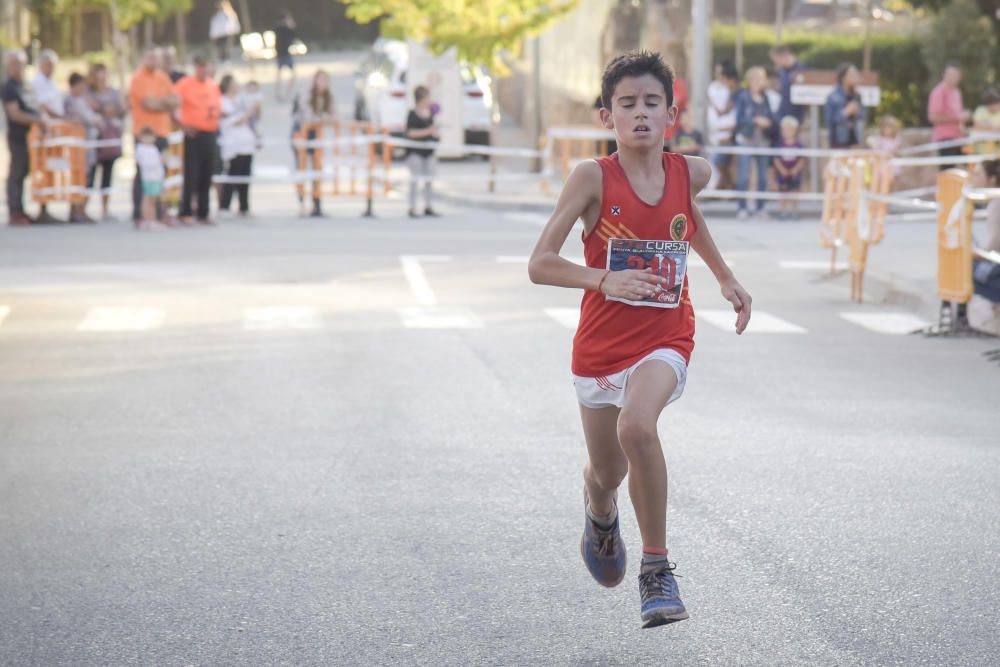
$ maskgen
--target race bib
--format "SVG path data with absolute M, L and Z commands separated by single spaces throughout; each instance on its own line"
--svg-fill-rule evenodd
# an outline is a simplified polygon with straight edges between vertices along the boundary
M 651 268 L 651 273 L 661 277 L 664 281 L 656 289 L 653 295 L 641 300 L 631 300 L 606 295 L 606 300 L 623 302 L 629 305 L 664 308 L 675 308 L 680 305 L 687 264 L 689 241 L 641 240 L 611 238 L 608 243 L 607 262 L 606 268 L 612 271 L 618 271 L 631 269 L 642 271 Z

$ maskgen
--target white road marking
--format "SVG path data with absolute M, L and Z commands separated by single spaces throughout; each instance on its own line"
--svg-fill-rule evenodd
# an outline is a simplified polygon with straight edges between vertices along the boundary
M 244 308 L 243 319 L 243 328 L 246 330 L 319 329 L 322 325 L 319 309 L 309 306 L 274 306 L 270 307 Z
M 4 321 L 11 311 L 11 307 L 7 305 L 0 305 L 0 325 L 2 325 Z
M 163 310 L 149 307 L 140 308 L 128 307 L 95 307 L 90 309 L 85 317 L 77 327 L 77 331 L 92 332 L 145 331 L 161 328 L 165 319 L 165 314 Z
M 808 332 L 805 328 L 763 311 L 753 310 L 747 332 L 754 333 L 801 334 Z M 716 327 L 725 331 L 735 331 L 736 313 L 731 310 L 695 309 L 696 315 L 701 319 Z
M 400 261 L 404 275 L 408 282 L 418 304 L 422 306 L 432 306 L 436 304 L 436 298 L 427 280 L 421 262 L 445 262 L 450 261 L 451 257 L 443 256 L 400 256 Z
M 547 308 L 543 310 L 547 315 L 564 327 L 575 330 L 578 326 L 580 314 L 579 308 Z
M 548 219 L 544 214 L 530 213 L 511 212 L 503 214 L 503 218 L 517 222 L 535 224 L 539 226 L 543 226 L 547 223 Z
M 903 335 L 928 326 L 930 323 L 918 317 L 908 313 L 880 312 L 842 312 L 839 317 L 877 333 L 892 335 Z
M 779 268 L 793 270 L 807 270 L 828 271 L 831 265 L 830 261 L 796 260 L 783 260 L 779 262 Z M 843 271 L 849 268 L 847 263 L 838 261 L 835 265 L 835 270 L 839 271 Z
M 470 310 L 459 308 L 448 308 L 434 307 L 428 308 L 418 307 L 400 308 L 399 314 L 404 326 L 411 329 L 470 329 L 483 327 L 483 322 Z
M 688 256 L 688 266 L 692 267 L 707 268 L 707 265 L 701 257 L 691 252 Z M 735 262 L 723 254 L 723 259 L 729 267 L 735 266 Z

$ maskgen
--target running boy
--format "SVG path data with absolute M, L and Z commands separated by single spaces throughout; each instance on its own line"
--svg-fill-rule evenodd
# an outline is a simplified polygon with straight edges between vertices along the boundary
M 579 164 L 570 175 L 529 262 L 529 276 L 534 283 L 584 289 L 580 320 L 573 347 L 573 379 L 579 401 L 589 460 L 584 470 L 585 525 L 580 550 L 590 574 L 603 586 L 616 586 L 625 578 L 626 552 L 618 527 L 617 490 L 627 473 L 643 544 L 639 583 L 643 628 L 687 619 L 666 549 L 667 470 L 657 431 L 657 419 L 664 407 L 682 394 L 693 344 L 694 315 L 684 275 L 687 247 L 693 248 L 707 264 L 736 312 L 736 333 L 742 333 L 750 319 L 751 299 L 724 262 L 692 198 L 708 181 L 712 170 L 704 159 L 662 152 L 662 137 L 678 116 L 672 99 L 673 73 L 657 54 L 641 51 L 620 56 L 609 64 L 602 78 L 602 123 L 615 131 L 618 153 Z M 562 258 L 559 253 L 576 220 L 582 220 L 586 268 Z

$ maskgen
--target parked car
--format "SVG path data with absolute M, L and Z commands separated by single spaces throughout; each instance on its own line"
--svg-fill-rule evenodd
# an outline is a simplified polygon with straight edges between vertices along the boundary
M 405 133 L 406 118 L 413 102 L 408 97 L 406 78 L 409 55 L 407 44 L 396 40 L 378 39 L 375 43 L 368 57 L 356 75 L 355 119 L 359 121 L 372 122 L 394 135 L 401 136 Z M 458 66 L 464 93 L 463 98 L 462 119 L 466 144 L 489 145 L 493 101 L 490 86 L 490 78 L 481 66 L 460 62 Z

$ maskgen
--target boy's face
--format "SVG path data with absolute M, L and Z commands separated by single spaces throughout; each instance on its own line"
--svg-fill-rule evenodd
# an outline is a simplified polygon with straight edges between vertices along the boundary
M 662 147 L 664 131 L 675 123 L 677 112 L 676 106 L 667 106 L 666 93 L 663 84 L 651 74 L 644 74 L 638 77 L 627 77 L 618 82 L 612 96 L 611 110 L 604 109 L 600 111 L 602 122 L 607 129 L 614 129 L 618 145 L 632 148 L 647 148 L 655 146 Z

